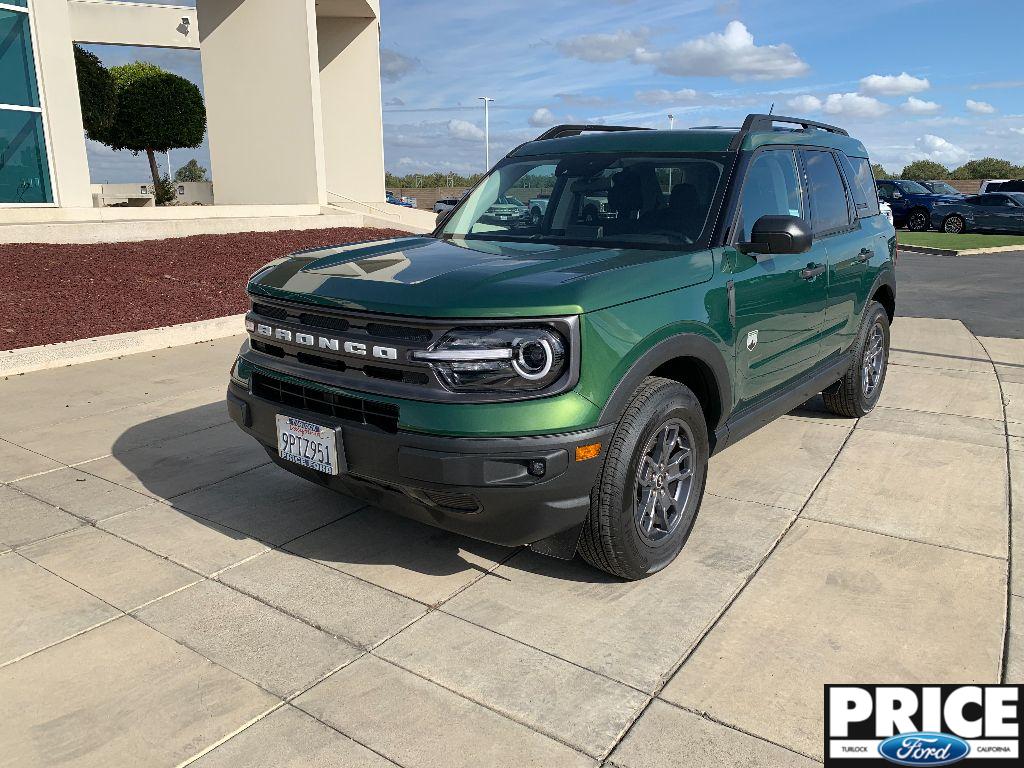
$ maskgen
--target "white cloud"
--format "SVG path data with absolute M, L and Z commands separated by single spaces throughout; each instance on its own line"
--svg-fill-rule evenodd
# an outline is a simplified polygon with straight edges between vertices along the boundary
M 891 109 L 888 105 L 872 97 L 854 93 L 834 93 L 827 96 L 823 105 L 824 111 L 829 114 L 851 117 L 877 117 L 886 113 Z
M 929 79 L 916 77 L 904 72 L 898 75 L 871 75 L 860 79 L 860 89 L 863 93 L 872 95 L 901 96 L 924 91 L 930 87 Z
M 929 115 L 937 113 L 941 110 L 941 105 L 935 102 L 921 99 L 911 96 L 901 105 L 901 109 L 909 114 L 922 115 Z
M 927 134 L 916 139 L 915 144 L 916 152 L 912 153 L 915 159 L 927 159 L 942 163 L 948 166 L 961 164 L 969 158 L 971 153 L 941 137 L 931 134 Z
M 395 82 L 407 75 L 419 67 L 420 63 L 418 59 L 412 58 L 391 49 L 381 47 L 380 58 L 381 79 L 387 82 Z
M 737 80 L 766 80 L 793 77 L 805 74 L 810 68 L 788 44 L 757 46 L 753 36 L 742 22 L 734 20 L 728 23 L 722 33 L 713 33 L 682 43 L 674 48 L 664 51 L 638 50 L 633 57 L 637 63 L 652 63 L 660 72 L 675 76 L 694 76 L 727 77 Z
M 552 111 L 545 107 L 536 109 L 528 120 L 530 125 L 536 127 L 550 127 L 556 123 L 556 118 Z
M 812 95 L 800 95 L 787 101 L 787 106 L 798 113 L 805 113 L 816 112 L 822 108 L 822 100 Z
M 688 88 L 671 91 L 666 89 L 659 89 L 636 92 L 635 97 L 638 102 L 651 105 L 680 103 L 695 100 L 698 94 L 696 90 Z
M 649 39 L 649 31 L 645 27 L 632 30 L 619 30 L 613 33 L 588 34 L 559 41 L 557 47 L 563 55 L 589 62 L 611 62 L 632 57 Z
M 465 120 L 457 119 L 453 119 L 448 122 L 447 128 L 449 136 L 455 139 L 469 141 L 482 141 L 484 138 L 484 133 L 482 129 L 476 125 Z
M 995 107 L 989 103 L 982 101 L 967 99 L 965 105 L 967 110 L 975 114 L 992 114 L 996 112 Z

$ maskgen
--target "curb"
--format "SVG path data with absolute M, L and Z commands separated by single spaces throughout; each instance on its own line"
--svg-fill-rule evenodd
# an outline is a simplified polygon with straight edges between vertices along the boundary
M 5 351 L 0 351 L 0 378 L 37 371 L 114 358 L 126 355 L 203 342 L 238 335 L 244 333 L 244 314 L 229 316 L 151 329 Z
M 946 249 L 922 246 L 910 245 L 899 242 L 898 250 L 910 253 L 946 256 L 958 256 L 959 252 L 952 249 Z
M 955 256 L 967 256 L 1017 252 L 1019 253 L 1024 252 L 1024 248 L 1017 246 L 1003 246 L 984 248 L 957 250 L 907 244 L 899 243 L 898 249 L 910 253 L 914 253 L 930 255 Z

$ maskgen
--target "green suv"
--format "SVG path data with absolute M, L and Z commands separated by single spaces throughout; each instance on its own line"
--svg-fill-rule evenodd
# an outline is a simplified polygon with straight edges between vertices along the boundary
M 751 114 L 741 127 L 659 131 L 613 126 L 560 126 L 510 152 L 454 209 L 442 215 L 432 235 L 305 250 L 274 261 L 249 278 L 248 339 L 232 369 L 227 402 L 234 421 L 263 444 L 274 461 L 295 474 L 387 509 L 468 536 L 567 558 L 578 552 L 592 565 L 631 580 L 666 567 L 683 547 L 700 509 L 710 456 L 821 392 L 829 410 L 854 418 L 874 408 L 884 383 L 895 300 L 896 232 L 879 208 L 865 147 L 839 128 L 803 119 Z M 542 217 L 494 217 L 495 202 L 511 195 L 521 200 L 548 196 Z M 604 216 L 592 216 L 593 200 L 602 200 Z

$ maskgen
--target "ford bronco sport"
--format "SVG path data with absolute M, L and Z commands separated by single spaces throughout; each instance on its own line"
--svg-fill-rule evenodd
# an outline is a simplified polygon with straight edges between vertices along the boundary
M 883 388 L 895 305 L 896 232 L 879 208 L 865 147 L 838 128 L 802 119 L 750 114 L 741 127 L 659 131 L 609 126 L 560 126 L 510 152 L 452 211 L 442 214 L 433 234 L 298 252 L 270 263 L 249 278 L 248 339 L 232 369 L 227 402 L 234 421 L 263 444 L 274 461 L 300 476 L 449 531 L 567 558 L 578 552 L 592 565 L 630 580 L 654 573 L 674 560 L 691 531 L 704 493 L 709 457 L 817 394 L 833 412 L 855 418 L 872 410 Z M 528 216 L 502 221 L 488 214 L 497 200 L 517 189 L 543 190 L 549 200 L 538 223 Z M 583 209 L 593 198 L 606 199 L 611 215 L 594 222 Z

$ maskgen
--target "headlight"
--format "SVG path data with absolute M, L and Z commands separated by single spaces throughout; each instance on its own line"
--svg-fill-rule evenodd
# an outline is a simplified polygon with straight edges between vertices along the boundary
M 554 384 L 565 372 L 568 360 L 566 340 L 553 329 L 538 327 L 517 328 L 466 328 L 449 331 L 431 350 L 413 353 L 413 359 L 429 362 L 441 381 L 448 389 L 458 392 L 525 392 L 542 390 Z

